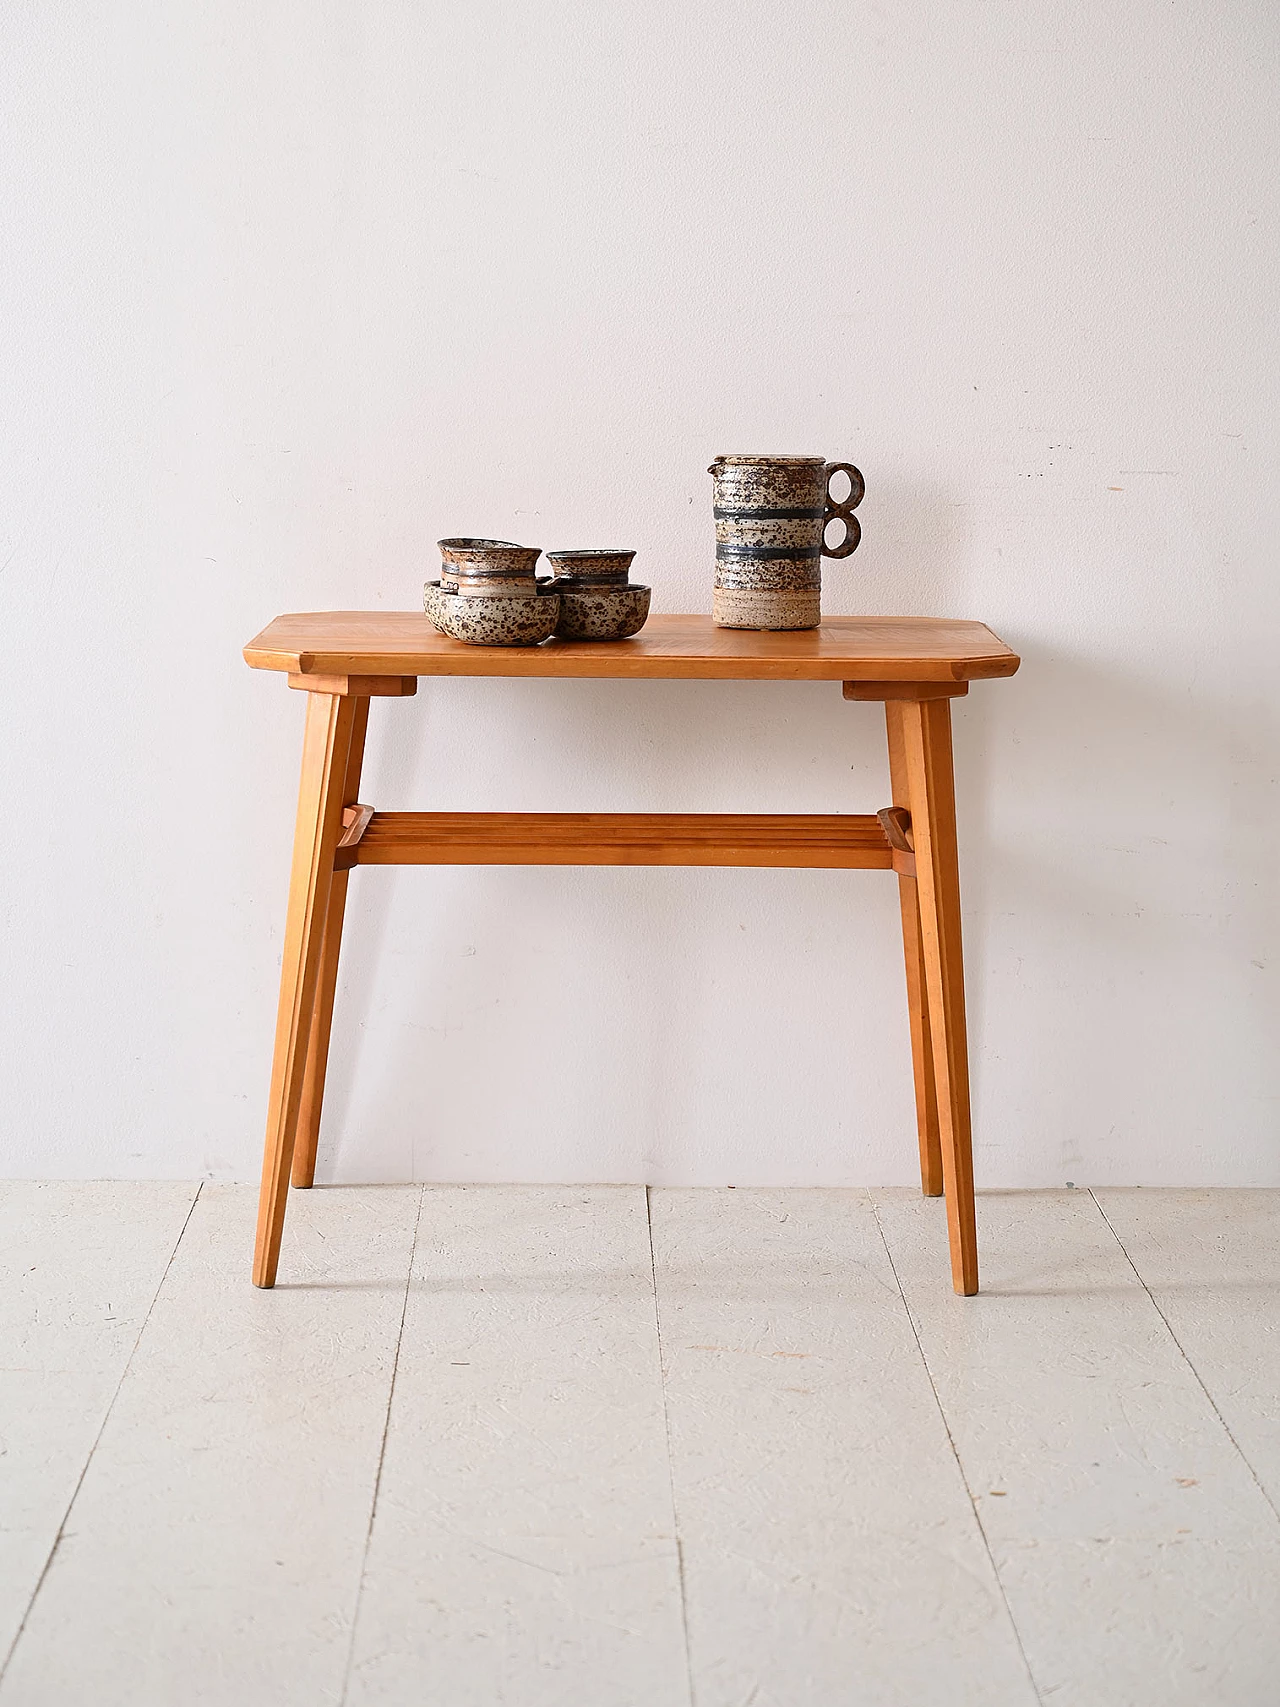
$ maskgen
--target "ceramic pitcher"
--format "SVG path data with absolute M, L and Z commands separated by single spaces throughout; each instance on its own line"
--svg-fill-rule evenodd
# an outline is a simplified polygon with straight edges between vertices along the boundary
M 849 463 L 829 463 L 819 456 L 723 455 L 713 461 L 716 555 L 713 618 L 718 626 L 766 630 L 795 630 L 817 627 L 821 618 L 821 557 L 847 558 L 860 542 L 860 525 L 852 513 L 862 498 L 865 486 L 859 470 Z M 840 471 L 848 475 L 851 490 L 843 502 L 832 499 L 829 488 L 832 477 Z M 834 549 L 825 543 L 825 527 L 836 517 L 844 523 L 844 538 Z

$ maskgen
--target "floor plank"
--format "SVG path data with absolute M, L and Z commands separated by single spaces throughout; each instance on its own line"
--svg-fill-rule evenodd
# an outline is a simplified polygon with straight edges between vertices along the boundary
M 427 1189 L 378 1502 L 357 1624 L 349 1707 L 434 1700 L 454 1706 L 686 1707 L 688 1694 L 643 1188 L 454 1187 Z
M 100 1439 L 0 1691 L 0 1707 L 340 1702 L 350 1665 L 349 1707 L 407 1707 L 417 1702 L 689 1707 L 667 1439 L 672 1439 L 696 1707 L 927 1707 L 934 1702 L 1034 1707 L 1008 1605 L 1048 1707 L 1249 1707 L 1273 1699 L 1280 1662 L 1280 1524 L 1263 1491 L 1280 1492 L 1280 1192 L 1158 1191 L 987 1195 L 980 1200 L 984 1293 L 966 1302 L 950 1295 L 943 1207 L 908 1193 L 655 1191 L 650 1198 L 667 1378 L 665 1419 L 643 1190 L 450 1187 L 426 1192 L 412 1289 L 405 1300 L 418 1188 L 320 1190 L 292 1199 L 284 1286 L 266 1295 L 246 1283 L 254 1192 L 206 1186 L 177 1249 L 192 1185 L 1 1185 L 0 1616 L 17 1626 L 99 1430 Z M 997 1583 L 919 1351 L 922 1346 L 1001 1575 Z M 374 1529 L 369 1524 L 398 1342 L 399 1365 Z
M 1061 1707 L 1248 1707 L 1273 1699 L 1280 1665 L 1280 1526 L 1088 1192 L 1024 1193 L 980 1197 L 983 1291 L 976 1299 L 956 1299 L 946 1285 L 945 1219 L 941 1203 L 903 1197 L 884 1200 L 880 1218 L 1043 1701 Z
M 247 1281 L 256 1192 L 250 1187 L 205 1186 L 161 1289 L 0 1692 L 3 1707 L 60 1707 L 90 1700 L 97 1707 L 171 1707 L 172 1703 L 316 1707 L 340 1696 L 420 1195 L 419 1188 L 363 1188 L 293 1194 L 286 1236 L 285 1284 L 260 1292 Z
M 1280 1507 L 1280 1191 L 1232 1189 L 1194 1190 L 1096 1190 L 1094 1196 L 1276 1510 Z
M 5 1182 L 0 1182 L 0 1502 L 0 1666 L 10 1651 L 199 1187 L 187 1182 Z
M 666 1191 L 652 1193 L 653 1236 L 677 1512 L 682 1544 L 696 1707 L 931 1707 L 1027 1707 L 1035 1697 L 866 1193 L 830 1190 Z

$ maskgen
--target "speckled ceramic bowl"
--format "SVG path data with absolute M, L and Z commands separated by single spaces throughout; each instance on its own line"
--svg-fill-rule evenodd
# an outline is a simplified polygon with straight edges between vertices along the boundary
M 645 586 L 631 585 L 620 587 L 561 588 L 559 599 L 559 619 L 555 628 L 555 635 L 560 639 L 608 641 L 627 638 L 642 629 L 649 612 L 651 589 Z
M 547 553 L 547 558 L 557 577 L 569 580 L 576 586 L 626 586 L 636 552 L 632 550 L 600 549 L 562 550 Z
M 514 594 L 532 594 L 535 590 L 535 566 L 542 550 L 505 541 L 474 538 L 454 538 L 437 541 L 442 557 L 441 585 L 454 587 L 466 597 L 505 597 Z
M 550 638 L 560 614 L 559 595 L 538 593 L 523 596 L 472 598 L 441 591 L 437 596 L 435 614 L 429 609 L 428 614 L 443 634 L 468 644 L 492 646 L 534 646 Z
M 439 581 L 428 581 L 424 587 L 424 610 L 429 620 L 439 633 L 450 635 L 447 612 L 456 601 L 456 591 L 451 587 L 446 587 Z

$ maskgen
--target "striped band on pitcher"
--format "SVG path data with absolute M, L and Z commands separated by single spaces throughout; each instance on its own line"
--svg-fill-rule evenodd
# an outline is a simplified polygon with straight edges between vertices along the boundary
M 719 562 L 805 560 L 820 559 L 822 552 L 820 543 L 812 546 L 770 546 L 718 543 L 716 547 L 716 557 Z
M 824 514 L 824 507 L 784 508 L 730 508 L 715 506 L 712 511 L 715 520 L 755 521 L 774 520 L 810 520 L 821 519 Z

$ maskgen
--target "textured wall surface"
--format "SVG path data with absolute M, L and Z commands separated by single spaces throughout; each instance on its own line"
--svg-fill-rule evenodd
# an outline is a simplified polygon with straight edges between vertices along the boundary
M 417 606 L 438 535 L 482 532 L 541 545 L 632 545 L 659 610 L 711 609 L 710 460 L 718 451 L 784 449 L 857 460 L 867 476 L 861 551 L 826 570 L 827 610 L 978 616 L 1023 652 L 1023 672 L 955 708 L 979 1183 L 1280 1183 L 1277 838 L 1277 80 L 1280 16 L 1269 3 L 793 0 L 784 4 L 150 3 L 9 7 L 1 21 L 0 606 L 4 675 L 0 1168 L 12 1174 L 252 1177 L 259 1161 L 303 704 L 239 660 L 239 646 L 279 610 Z M 322 1177 L 737 1183 L 909 1182 L 916 1153 L 894 885 L 876 874 L 516 870 L 364 871 L 354 877 L 321 1164 Z M 888 800 L 879 713 L 824 686 L 455 682 L 374 707 L 364 797 L 386 807 L 871 811 Z

